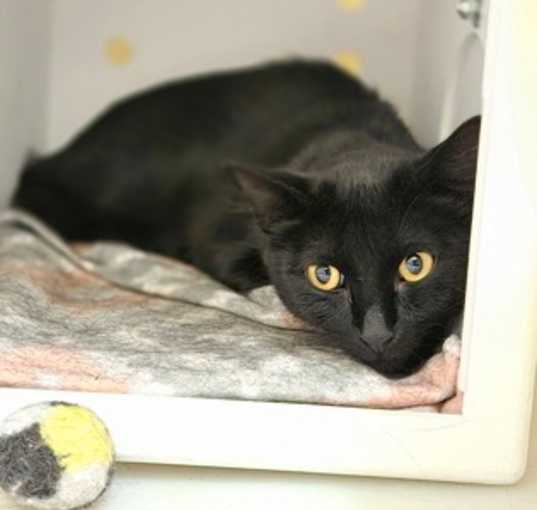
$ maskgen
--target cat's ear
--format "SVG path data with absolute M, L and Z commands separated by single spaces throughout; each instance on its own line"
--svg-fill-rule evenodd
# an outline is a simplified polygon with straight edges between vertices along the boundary
M 438 201 L 451 204 L 461 217 L 466 217 L 472 213 L 479 141 L 480 117 L 473 117 L 456 129 L 451 136 L 428 153 L 418 166 L 417 183 L 421 191 L 427 191 L 426 195 Z
M 306 178 L 293 174 L 282 172 L 256 170 L 246 167 L 234 165 L 229 168 L 239 188 L 251 206 L 253 210 L 259 225 L 263 231 L 270 233 L 273 227 L 283 222 L 294 221 L 306 207 L 308 202 L 308 183 Z
M 481 124 L 481 117 L 477 116 L 471 118 L 458 127 L 449 138 L 433 149 L 429 155 L 429 163 L 426 177 L 440 189 L 470 200 L 473 198 L 477 165 L 477 153 L 479 145 L 479 131 Z

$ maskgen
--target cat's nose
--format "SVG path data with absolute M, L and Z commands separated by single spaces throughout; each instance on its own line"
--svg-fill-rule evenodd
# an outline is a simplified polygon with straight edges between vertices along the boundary
M 372 305 L 367 311 L 364 317 L 363 323 L 360 329 L 360 338 L 369 348 L 378 353 L 382 352 L 393 338 L 393 331 L 387 325 L 379 305 Z
M 379 354 L 384 351 L 386 347 L 394 337 L 390 332 L 385 334 L 379 334 L 361 335 L 360 337 L 363 342 L 370 348 L 374 351 Z

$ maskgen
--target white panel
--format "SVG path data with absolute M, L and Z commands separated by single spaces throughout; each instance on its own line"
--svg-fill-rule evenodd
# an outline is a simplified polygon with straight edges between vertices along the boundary
M 0 0 L 0 207 L 5 205 L 14 186 L 17 173 L 23 163 L 31 153 L 38 151 L 42 148 L 45 136 L 45 106 L 47 89 L 49 11 L 50 4 L 46 2 L 27 0 Z
M 418 0 L 390 0 L 362 2 L 365 7 L 355 10 L 344 10 L 333 0 L 273 0 L 269 1 L 233 0 L 218 2 L 207 0 L 117 0 L 111 1 L 54 0 L 52 71 L 52 95 L 49 113 L 48 148 L 57 148 L 114 99 L 132 91 L 166 80 L 198 72 L 233 67 L 293 55 L 332 57 L 343 51 L 357 51 L 361 56 L 363 76 L 400 107 L 404 116 L 409 116 L 411 109 L 411 90 L 414 65 Z M 104 48 L 107 40 L 117 36 L 123 37 L 132 46 L 132 60 L 128 65 L 114 66 L 106 59 Z
M 449 416 L 298 405 L 47 392 L 30 390 L 0 389 L 0 418 L 26 403 L 49 398 L 71 399 L 94 408 L 104 418 L 115 436 L 120 460 L 226 466 L 507 483 L 520 479 L 524 469 L 535 362 L 537 250 L 535 198 L 537 193 L 534 113 L 527 99 L 535 89 L 537 77 L 529 42 L 536 40 L 528 11 L 534 1 L 497 2 L 487 49 L 486 98 L 476 210 L 465 338 L 469 347 L 464 415 Z M 58 146 L 115 97 L 161 80 L 203 70 L 227 67 L 294 53 L 331 56 L 341 50 L 358 49 L 363 55 L 363 76 L 388 94 L 413 120 L 421 141 L 432 143 L 438 140 L 447 91 L 455 91 L 450 123 L 479 105 L 479 48 L 468 37 L 470 31 L 454 12 L 455 1 L 369 1 L 364 10 L 353 13 L 340 10 L 335 3 L 322 0 L 226 1 L 54 0 L 49 117 L 49 146 Z M 0 0 L 0 64 L 3 75 L 0 84 L 1 168 L 4 195 L 27 150 L 40 145 L 43 135 L 43 109 L 47 92 L 47 1 Z M 133 46 L 133 60 L 128 66 L 111 66 L 102 51 L 108 37 L 123 35 Z M 517 256 L 514 264 L 505 269 L 505 245 Z M 468 94 L 463 81 L 452 82 L 455 71 L 471 85 Z M 419 4 L 421 31 L 415 30 Z

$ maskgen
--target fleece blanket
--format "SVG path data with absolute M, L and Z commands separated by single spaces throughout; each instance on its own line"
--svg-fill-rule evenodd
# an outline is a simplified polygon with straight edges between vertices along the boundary
M 290 314 L 270 286 L 257 289 L 245 296 L 234 292 L 187 264 L 137 250 L 119 243 L 101 242 L 84 245 L 68 245 L 38 220 L 22 212 L 13 210 L 0 213 L 0 386 L 192 397 L 277 401 L 385 408 L 416 408 L 434 411 L 459 412 L 461 399 L 456 396 L 460 343 L 456 335 L 445 340 L 443 351 L 432 358 L 420 372 L 401 380 L 389 380 L 357 362 Z

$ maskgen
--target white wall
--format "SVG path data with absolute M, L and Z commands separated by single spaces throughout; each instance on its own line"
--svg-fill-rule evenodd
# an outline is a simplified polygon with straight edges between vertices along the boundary
M 269 1 L 233 0 L 218 2 L 211 0 L 0 0 L 0 206 L 5 203 L 14 185 L 16 174 L 29 152 L 46 152 L 60 147 L 94 116 L 117 97 L 162 81 L 204 71 L 245 65 L 269 59 L 298 55 L 332 58 L 344 51 L 359 59 L 362 77 L 396 105 L 420 142 L 431 146 L 442 137 L 441 123 L 447 87 L 451 85 L 456 95 L 454 115 L 448 122 L 450 130 L 460 120 L 479 109 L 479 83 L 482 54 L 478 43 L 467 40 L 460 65 L 461 48 L 469 32 L 468 24 L 460 20 L 455 12 L 455 2 L 450 0 L 273 0 Z M 119 36 L 131 51 L 128 61 L 117 66 L 106 52 L 107 41 Z M 451 78 L 457 72 L 467 79 L 457 85 Z M 354 10 L 340 7 L 345 4 L 359 6 Z
M 50 24 L 48 2 L 31 0 L 0 0 L 0 207 L 5 205 L 15 184 L 16 176 L 21 166 L 31 152 L 39 151 L 44 148 L 45 136 L 45 118 L 48 78 L 48 39 Z
M 211 0 L 53 0 L 54 9 L 51 72 L 51 93 L 48 114 L 48 148 L 57 148 L 114 98 L 148 85 L 197 72 L 242 65 L 296 54 L 331 58 L 343 50 L 361 54 L 363 77 L 377 87 L 400 107 L 404 117 L 410 117 L 412 110 L 412 82 L 415 57 L 419 0 L 374 0 L 355 2 L 364 6 L 355 10 L 341 9 L 341 0 L 272 0 L 268 1 L 236 0 L 217 1 Z M 127 65 L 113 66 L 105 54 L 106 40 L 120 35 L 132 46 L 132 59 Z
M 443 139 L 463 121 L 481 111 L 481 92 L 482 72 L 484 55 L 482 43 L 472 28 L 470 22 L 461 19 L 456 12 L 456 1 L 446 0 L 421 0 L 419 11 L 419 26 L 416 50 L 416 62 L 413 86 L 413 109 L 410 117 L 414 132 L 419 141 L 428 147 L 434 145 Z

